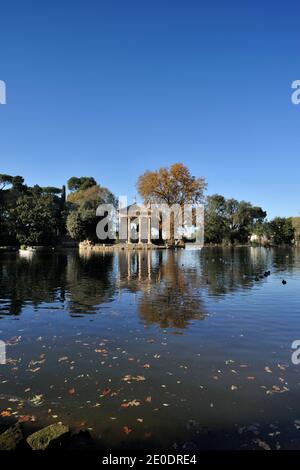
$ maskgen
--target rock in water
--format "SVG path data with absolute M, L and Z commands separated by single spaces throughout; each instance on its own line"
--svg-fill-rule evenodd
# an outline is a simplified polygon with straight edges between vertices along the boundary
M 23 435 L 21 427 L 19 423 L 15 425 L 6 430 L 5 432 L 0 435 L 0 450 L 16 450 L 19 444 L 23 439 Z
M 45 450 L 60 445 L 64 437 L 65 437 L 70 433 L 69 427 L 62 424 L 57 423 L 48 426 L 34 433 L 27 438 L 27 442 L 33 450 Z

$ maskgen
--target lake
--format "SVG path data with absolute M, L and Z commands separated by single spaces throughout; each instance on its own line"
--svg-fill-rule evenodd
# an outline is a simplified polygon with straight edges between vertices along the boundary
M 99 254 L 68 252 L 22 256 L 15 254 L 0 254 L 0 339 L 7 343 L 7 365 L 0 365 L 0 423 L 23 422 L 25 427 L 34 429 L 59 421 L 69 425 L 73 430 L 88 429 L 94 438 L 102 445 L 114 448 L 210 449 L 300 448 L 300 366 L 292 363 L 292 342 L 300 337 L 300 249 L 235 248 L 205 248 L 201 251 L 177 250 L 127 251 Z M 262 276 L 267 269 L 271 271 L 270 276 Z

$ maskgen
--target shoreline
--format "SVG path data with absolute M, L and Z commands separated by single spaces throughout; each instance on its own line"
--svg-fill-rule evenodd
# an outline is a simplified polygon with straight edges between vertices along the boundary
M 25 249 L 17 246 L 0 246 L 0 253 L 22 253 L 26 254 L 59 252 L 73 250 L 71 251 L 90 252 L 103 252 L 107 251 L 111 252 L 118 251 L 127 251 L 150 250 L 162 250 L 173 249 L 164 245 L 144 244 L 134 243 L 130 244 L 102 245 L 80 246 L 80 244 L 73 246 L 63 246 L 59 245 L 53 246 L 49 246 L 29 247 Z M 267 249 L 276 248 L 290 248 L 295 249 L 300 248 L 298 244 L 273 245 L 241 244 L 234 244 L 230 245 L 226 244 L 204 244 L 200 249 L 211 248 L 235 249 L 238 248 L 263 248 Z M 187 249 L 184 247 L 174 247 L 174 249 Z M 190 247 L 194 246 L 191 242 Z

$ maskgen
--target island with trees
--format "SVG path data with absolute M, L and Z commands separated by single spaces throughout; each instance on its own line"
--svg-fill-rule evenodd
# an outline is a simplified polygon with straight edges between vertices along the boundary
M 101 204 L 111 204 L 117 208 L 117 197 L 107 188 L 99 184 L 94 177 L 83 176 L 70 178 L 67 182 L 67 187 L 58 188 L 50 186 L 44 187 L 38 185 L 28 186 L 22 176 L 0 174 L 0 245 L 3 249 L 12 247 L 16 249 L 37 246 L 52 247 L 72 245 L 76 246 L 80 243 L 87 243 L 92 246 L 98 243 L 96 229 L 99 218 L 96 214 L 97 207 Z M 193 176 L 187 167 L 181 163 L 176 163 L 167 168 L 161 168 L 156 171 L 147 171 L 138 178 L 137 185 L 138 193 L 145 204 L 154 203 L 163 203 L 169 205 L 189 203 L 203 203 L 205 208 L 205 245 L 298 245 L 300 237 L 300 217 L 277 217 L 268 221 L 267 212 L 261 207 L 253 206 L 250 202 L 227 199 L 220 194 L 204 195 L 207 185 L 205 178 Z M 171 239 L 168 246 L 174 245 L 175 240 Z M 113 244 L 119 244 L 116 239 Z

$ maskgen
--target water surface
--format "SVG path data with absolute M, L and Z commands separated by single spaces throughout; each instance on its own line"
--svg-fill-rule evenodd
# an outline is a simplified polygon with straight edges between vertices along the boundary
M 201 251 L 144 251 L 83 255 L 73 252 L 42 254 L 25 257 L 15 254 L 0 254 L 0 339 L 7 342 L 8 363 L 0 368 L 0 421 L 23 421 L 25 427 L 39 427 L 60 420 L 74 429 L 89 429 L 94 438 L 106 446 L 151 448 L 156 447 L 181 449 L 206 448 L 299 448 L 300 425 L 299 376 L 300 367 L 291 363 L 291 343 L 300 337 L 300 251 L 292 249 L 230 248 L 208 248 Z M 262 276 L 266 270 L 272 271 L 269 277 Z

